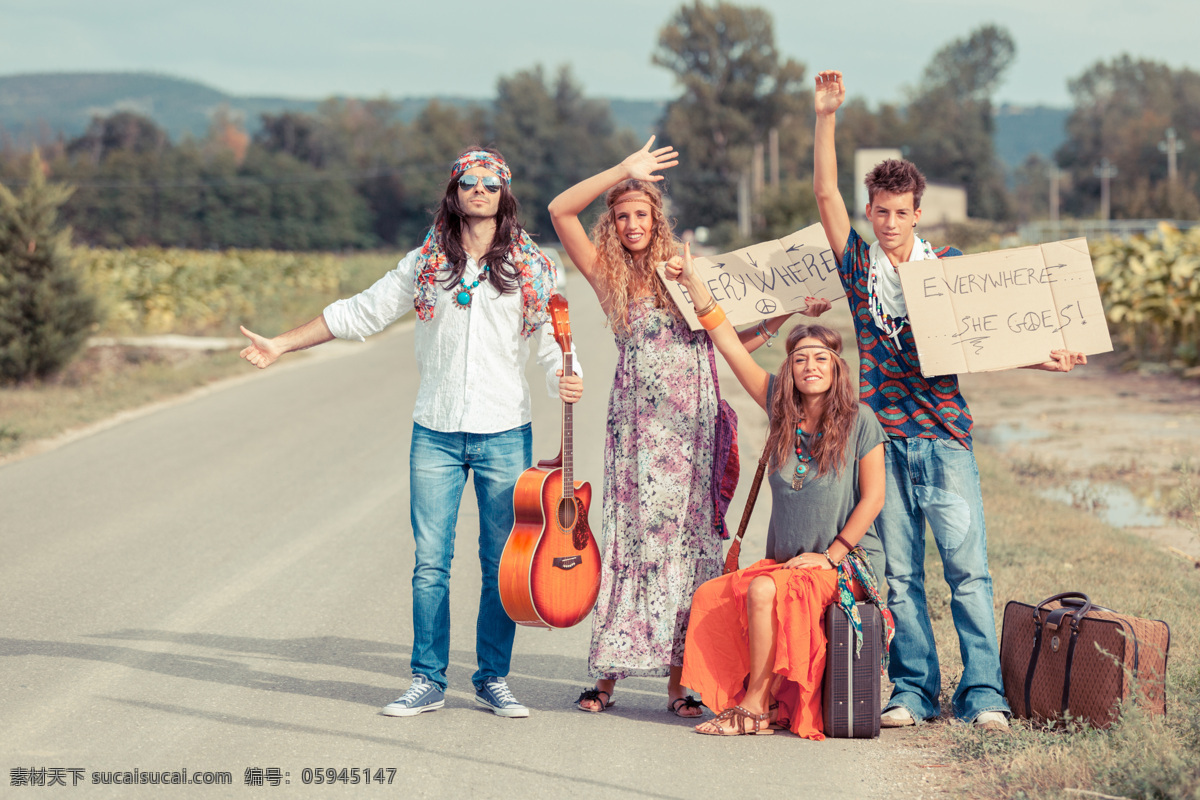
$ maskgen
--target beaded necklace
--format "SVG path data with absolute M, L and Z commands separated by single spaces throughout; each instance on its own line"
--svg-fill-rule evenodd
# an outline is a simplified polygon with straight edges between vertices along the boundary
M 473 292 L 486 277 L 490 270 L 489 266 L 485 265 L 475 281 L 468 284 L 465 277 L 460 278 L 460 282 L 461 290 L 456 294 L 455 298 L 457 303 L 460 308 L 465 308 L 471 305 L 473 297 Z
M 795 450 L 798 461 L 792 483 L 793 490 L 800 490 L 809 471 L 809 463 L 813 457 L 811 450 L 806 450 L 803 439 L 801 426 L 804 420 L 802 418 L 795 431 L 796 435 L 796 443 Z M 814 442 L 822 437 L 822 432 L 818 431 L 813 436 Z

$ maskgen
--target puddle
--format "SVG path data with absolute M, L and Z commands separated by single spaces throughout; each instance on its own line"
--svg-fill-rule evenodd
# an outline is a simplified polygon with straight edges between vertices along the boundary
M 1048 435 L 1045 431 L 1033 428 L 1022 422 L 1012 423 L 1002 422 L 980 427 L 975 433 L 975 438 L 988 445 L 1001 448 L 1014 445 L 1046 439 Z
M 1124 486 L 1119 484 L 1103 483 L 1095 484 L 1086 480 L 1076 480 L 1062 487 L 1055 487 L 1039 490 L 1039 495 L 1094 513 L 1115 527 L 1160 527 L 1166 524 L 1165 518 L 1147 508 L 1145 503 Z

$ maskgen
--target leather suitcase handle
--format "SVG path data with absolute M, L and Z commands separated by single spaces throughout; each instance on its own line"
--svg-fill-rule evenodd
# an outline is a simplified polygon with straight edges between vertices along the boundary
M 1040 630 L 1042 624 L 1040 615 L 1044 606 L 1057 600 L 1063 601 L 1063 607 L 1049 613 L 1047 623 L 1056 628 L 1061 624 L 1061 618 L 1067 615 L 1071 616 L 1072 627 L 1077 628 L 1080 620 L 1091 610 L 1092 604 L 1089 597 L 1085 594 L 1078 592 L 1065 592 L 1050 597 L 1044 600 L 1034 608 L 1033 613 L 1035 624 Z M 1067 603 L 1068 598 L 1076 599 L 1082 603 Z

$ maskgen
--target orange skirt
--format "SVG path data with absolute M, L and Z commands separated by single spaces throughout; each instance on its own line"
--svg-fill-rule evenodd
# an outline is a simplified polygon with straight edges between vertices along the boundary
M 837 570 L 785 569 L 766 558 L 742 570 L 703 583 L 693 597 L 683 665 L 682 684 L 699 693 L 705 705 L 717 714 L 743 701 L 749 672 L 747 594 L 751 581 L 760 576 L 770 576 L 776 584 L 775 612 L 779 624 L 773 672 L 781 678 L 775 691 L 779 719 L 790 721 L 789 729 L 799 737 L 824 740 L 821 690 L 826 657 L 826 639 L 823 628 L 823 612 L 838 597 Z

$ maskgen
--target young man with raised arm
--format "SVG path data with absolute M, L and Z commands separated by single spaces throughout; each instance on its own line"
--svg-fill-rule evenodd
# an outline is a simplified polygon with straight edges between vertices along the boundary
M 251 342 L 240 356 L 264 369 L 283 354 L 338 338 L 359 340 L 378 332 L 412 309 L 417 313 L 415 345 L 420 377 L 410 449 L 410 512 L 414 539 L 412 684 L 381 712 L 390 716 L 410 716 L 443 708 L 449 658 L 449 580 L 457 514 L 468 471 L 473 471 L 480 521 L 479 551 L 482 575 L 476 646 L 478 669 L 473 678 L 476 702 L 503 717 L 527 717 L 528 709 L 516 700 L 506 683 L 516 626 L 502 607 L 497 581 L 499 561 L 513 524 L 513 497 L 516 480 L 532 463 L 531 407 L 524 369 L 531 348 L 545 371 L 550 394 L 572 404 L 580 399 L 584 385 L 579 375 L 561 376 L 561 353 L 553 337 L 547 309 L 558 280 L 554 263 L 536 246 L 517 220 L 519 205 L 510 190 L 511 172 L 497 151 L 472 146 L 457 159 L 426 240 L 368 290 L 329 305 L 320 317 L 272 339 L 241 329 Z
M 948 247 L 937 250 L 915 235 L 926 180 L 911 162 L 890 159 L 876 166 L 865 180 L 870 198 L 865 211 L 877 241 L 869 246 L 853 228 L 838 186 L 835 144 L 835 113 L 846 96 L 841 74 L 825 70 L 816 77 L 815 99 L 814 188 L 824 231 L 839 262 L 839 273 L 850 304 L 859 346 L 861 400 L 872 408 L 890 439 L 884 444 L 887 479 L 885 505 L 876 522 L 885 552 L 889 602 L 897 632 L 891 646 L 889 676 L 895 686 L 881 718 L 883 727 L 898 727 L 940 716 L 941 673 L 926 601 L 924 565 L 926 522 L 942 556 L 944 576 L 951 590 L 951 609 L 964 670 L 952 700 L 954 716 L 988 730 L 1007 730 L 1009 710 L 1003 692 L 978 469 L 972 449 L 972 418 L 955 376 L 923 377 L 898 276 L 906 262 L 961 255 L 960 251 Z M 1047 361 L 1030 367 L 1063 373 L 1087 360 L 1082 354 L 1056 349 Z

